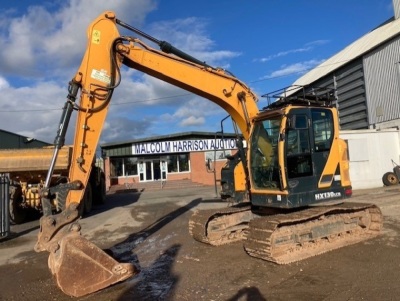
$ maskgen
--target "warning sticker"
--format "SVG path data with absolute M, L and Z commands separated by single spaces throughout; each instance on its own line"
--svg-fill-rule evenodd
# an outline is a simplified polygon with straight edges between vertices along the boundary
M 100 38 L 101 32 L 98 30 L 93 30 L 92 37 L 92 43 L 96 44 L 100 44 Z
M 91 78 L 95 79 L 106 84 L 110 84 L 111 80 L 110 76 L 108 75 L 106 70 L 99 70 L 93 69 L 91 73 Z

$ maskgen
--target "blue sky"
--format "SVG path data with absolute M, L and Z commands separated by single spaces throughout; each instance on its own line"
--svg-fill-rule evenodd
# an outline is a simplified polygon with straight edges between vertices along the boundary
M 289 85 L 302 75 L 393 16 L 393 0 L 251 0 L 206 0 L 189 2 L 180 0 L 119 0 L 109 1 L 87 0 L 56 0 L 50 1 L 21 0 L 17 1 L 0 1 L 0 90 L 0 129 L 6 130 L 52 143 L 56 133 L 69 82 L 79 66 L 86 46 L 86 29 L 90 22 L 105 10 L 114 10 L 118 18 L 161 40 L 166 40 L 182 50 L 211 65 L 225 68 L 247 84 L 258 96 Z M 213 103 L 131 69 L 124 68 L 122 82 L 114 93 L 100 143 L 124 141 L 144 137 L 191 131 L 203 131 L 214 132 L 220 130 L 220 121 L 228 114 Z M 67 135 L 67 143 L 72 143 L 74 120 Z M 266 105 L 265 99 L 260 99 L 260 108 Z M 230 129 L 228 122 L 225 128 Z

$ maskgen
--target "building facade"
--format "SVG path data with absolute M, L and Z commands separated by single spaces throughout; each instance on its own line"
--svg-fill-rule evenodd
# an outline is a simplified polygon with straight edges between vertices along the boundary
M 236 150 L 236 136 L 232 134 L 216 135 L 215 133 L 193 132 L 185 132 L 176 134 L 152 137 L 117 143 L 109 143 L 100 145 L 104 164 L 104 170 L 106 177 L 106 185 L 108 189 L 113 185 L 120 185 L 143 182 L 189 180 L 193 182 L 208 185 L 212 185 L 220 179 L 220 171 L 226 162 L 226 156 L 232 155 Z

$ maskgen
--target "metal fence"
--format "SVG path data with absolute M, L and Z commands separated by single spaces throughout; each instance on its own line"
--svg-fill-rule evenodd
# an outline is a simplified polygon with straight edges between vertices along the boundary
M 9 187 L 10 183 L 9 178 L 5 175 L 1 175 L 0 173 L 0 223 L 1 221 L 0 228 L 0 237 L 5 237 L 9 235 L 10 231 L 9 207 Z

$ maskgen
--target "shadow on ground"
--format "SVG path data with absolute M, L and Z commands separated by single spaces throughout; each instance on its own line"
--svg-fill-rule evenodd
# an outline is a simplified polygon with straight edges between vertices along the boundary
M 143 243 L 146 239 L 160 230 L 174 220 L 192 209 L 202 202 L 202 198 L 196 198 L 184 206 L 177 208 L 171 212 L 161 217 L 143 229 L 136 233 L 132 233 L 122 242 L 117 244 L 111 248 L 114 258 L 121 262 L 128 262 L 133 264 L 142 271 L 137 277 L 138 282 L 136 282 L 121 295 L 118 301 L 133 300 L 166 300 L 167 296 L 173 293 L 174 287 L 178 280 L 177 276 L 172 274 L 171 270 L 176 257 L 181 246 L 180 244 L 175 244 L 165 250 L 160 250 L 161 255 L 148 267 L 141 270 L 139 261 L 134 251 L 137 246 Z

